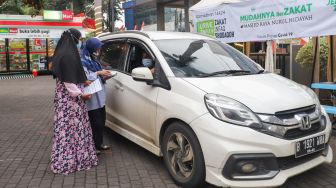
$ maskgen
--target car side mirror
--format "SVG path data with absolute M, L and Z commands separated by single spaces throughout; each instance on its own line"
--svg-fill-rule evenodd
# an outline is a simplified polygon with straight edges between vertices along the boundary
M 147 82 L 152 82 L 154 80 L 153 75 L 150 70 L 149 68 L 145 67 L 141 67 L 133 69 L 131 74 L 133 79 L 136 81 L 146 82 L 149 83 Z

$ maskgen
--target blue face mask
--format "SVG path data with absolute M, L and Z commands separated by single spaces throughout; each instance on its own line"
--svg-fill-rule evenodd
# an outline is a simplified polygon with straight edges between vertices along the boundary
M 149 59 L 146 58 L 142 59 L 142 63 L 145 67 L 149 67 L 148 68 L 153 66 L 153 62 L 152 59 Z

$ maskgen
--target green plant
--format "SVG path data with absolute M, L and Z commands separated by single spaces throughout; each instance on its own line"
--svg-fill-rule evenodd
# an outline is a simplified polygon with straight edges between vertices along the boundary
M 0 7 L 0 14 L 23 14 L 23 12 L 21 8 L 22 6 L 22 1 L 20 0 L 7 0 L 3 2 Z
M 27 4 L 23 6 L 22 7 L 21 9 L 24 15 L 39 15 L 40 13 L 40 11 L 32 6 L 31 6 Z
M 70 0 L 48 0 L 43 2 L 43 8 L 47 10 L 61 10 L 70 9 L 72 1 Z
M 312 68 L 313 64 L 313 44 L 312 40 L 308 40 L 310 41 L 307 43 L 299 50 L 297 55 L 295 59 L 302 67 L 307 68 Z M 321 66 L 320 64 L 321 73 L 325 74 L 326 70 L 326 66 L 328 58 L 328 53 L 329 49 L 328 44 L 325 37 L 321 38 L 320 39 L 320 60 Z
M 94 5 L 93 1 L 91 2 L 86 4 L 84 8 L 85 17 L 94 18 L 95 11 L 94 10 Z
M 110 12 L 109 11 L 109 3 L 111 3 L 114 1 L 113 5 L 114 15 L 113 20 L 115 21 L 120 20 L 122 13 L 122 11 L 121 4 L 126 1 L 124 0 L 101 0 L 102 2 L 102 7 L 103 21 L 104 31 L 107 31 L 109 28 L 109 24 L 110 22 L 109 17 L 109 13 L 112 13 Z M 84 12 L 86 17 L 94 18 L 94 2 L 88 2 L 85 6 Z M 115 30 L 117 30 L 116 27 Z

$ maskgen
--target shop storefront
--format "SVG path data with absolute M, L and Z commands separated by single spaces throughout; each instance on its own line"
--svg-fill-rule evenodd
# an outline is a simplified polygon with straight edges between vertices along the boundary
M 63 31 L 69 28 L 75 28 L 79 30 L 85 35 L 85 31 L 82 27 L 82 17 L 62 16 L 59 18 L 54 15 L 50 18 L 45 16 L 37 16 L 33 18 L 30 16 L 4 15 L 0 15 L 0 74 L 17 73 L 22 73 L 29 72 L 35 69 L 42 73 L 48 71 L 48 64 L 53 55 L 55 49 L 58 41 Z M 58 12 L 57 10 L 52 12 Z

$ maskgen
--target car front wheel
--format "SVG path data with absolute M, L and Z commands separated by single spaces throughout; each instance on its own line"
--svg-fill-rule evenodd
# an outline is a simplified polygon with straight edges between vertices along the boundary
M 187 126 L 180 122 L 174 122 L 169 126 L 164 134 L 162 146 L 162 150 L 165 164 L 171 176 L 172 176 L 176 183 L 184 187 L 200 187 L 204 184 L 205 180 L 205 167 L 203 155 L 200 145 L 196 136 L 192 130 Z

